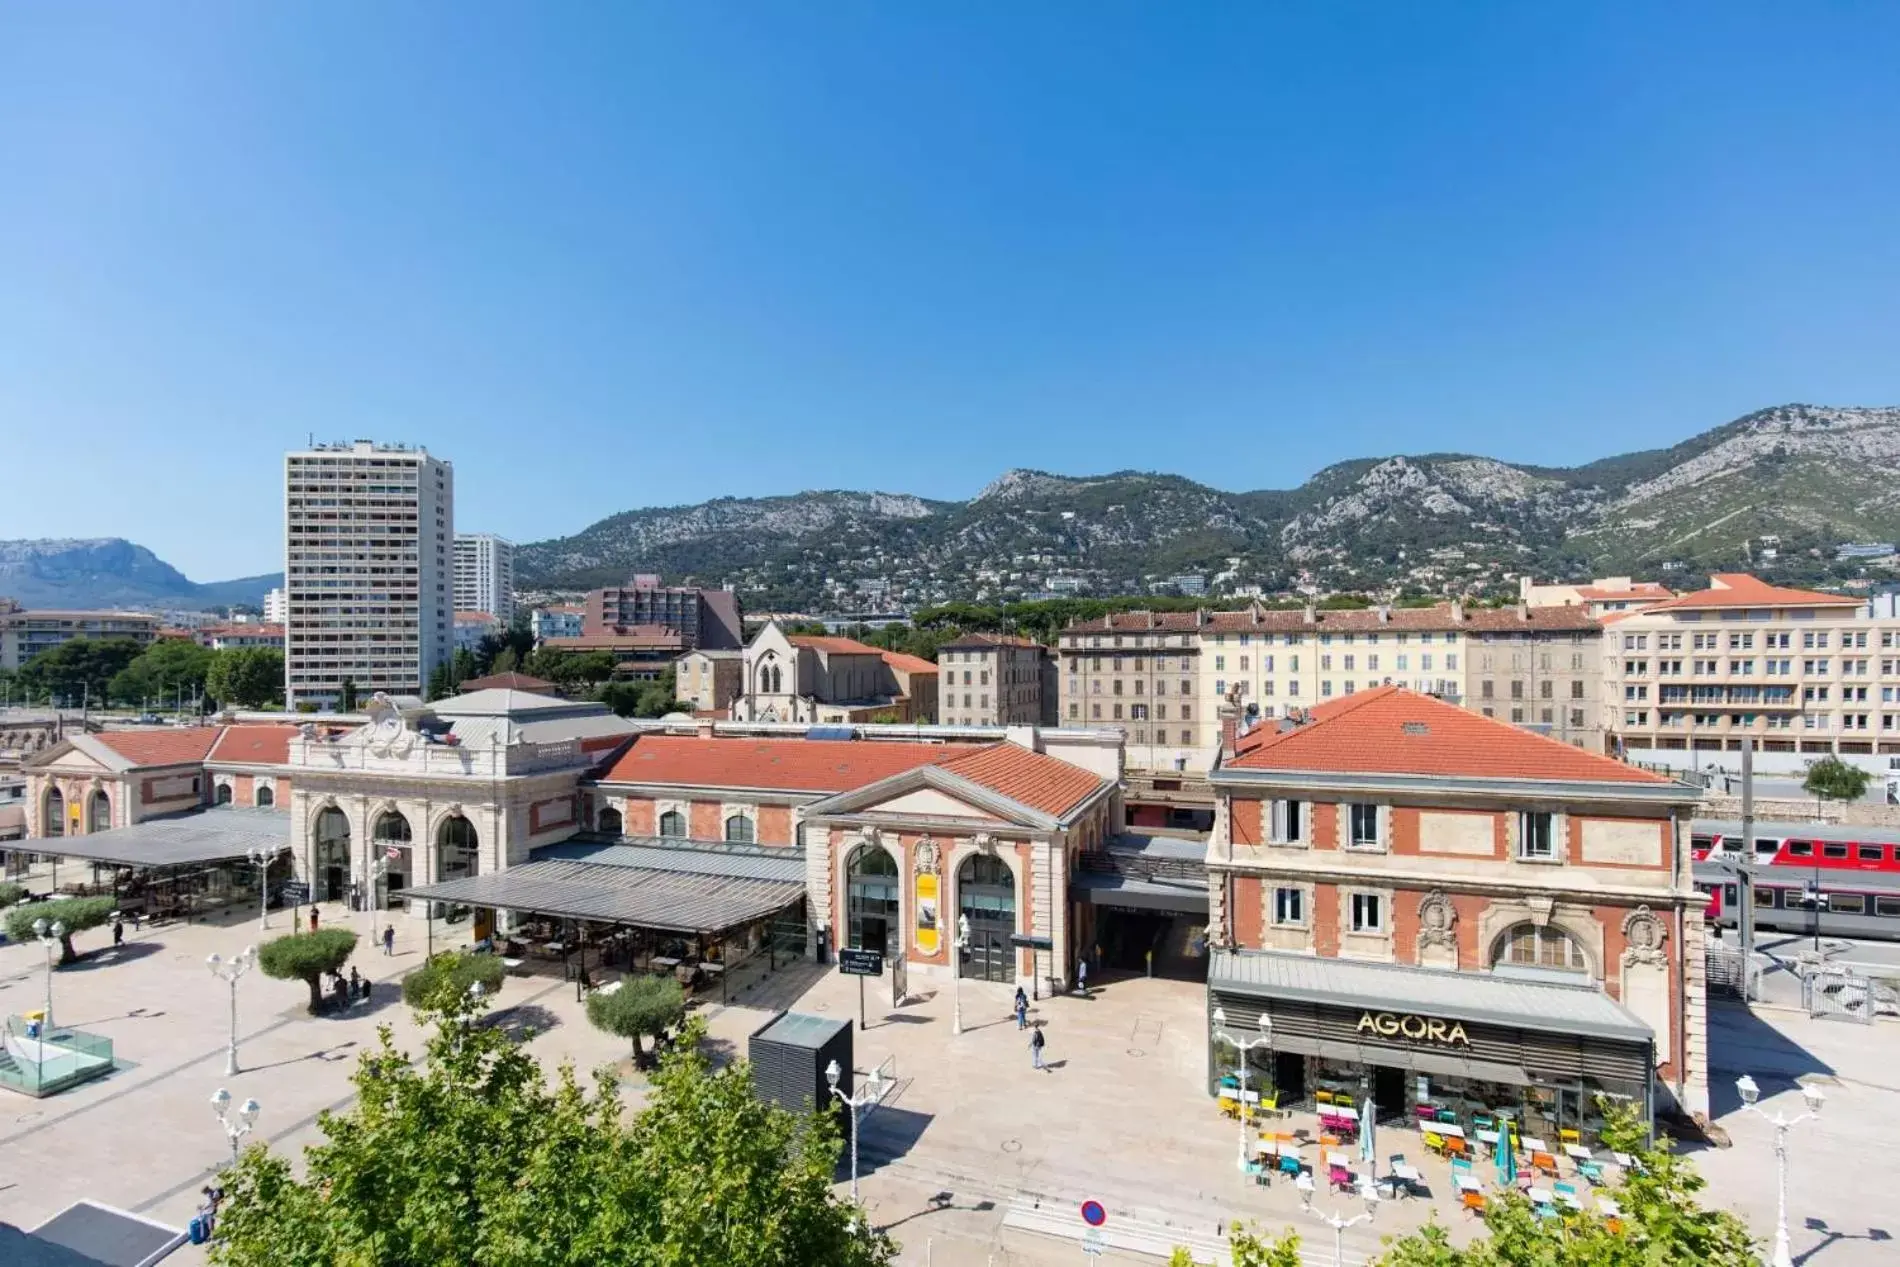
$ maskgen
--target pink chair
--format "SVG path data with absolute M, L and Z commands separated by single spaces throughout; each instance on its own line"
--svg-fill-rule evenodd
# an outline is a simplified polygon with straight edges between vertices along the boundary
M 1332 1165 L 1329 1168 L 1329 1183 L 1333 1188 L 1350 1192 L 1354 1190 L 1356 1186 L 1352 1172 L 1344 1166 Z

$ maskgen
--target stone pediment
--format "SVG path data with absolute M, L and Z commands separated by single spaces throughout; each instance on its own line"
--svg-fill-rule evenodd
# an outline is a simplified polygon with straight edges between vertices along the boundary
M 1015 826 L 1035 831 L 1053 830 L 1058 824 L 1054 818 L 932 764 L 896 774 L 861 788 L 829 797 L 805 807 L 805 818 L 841 815 L 857 816 L 872 815 L 894 819 L 909 818 L 934 821 L 961 820 L 976 824 Z

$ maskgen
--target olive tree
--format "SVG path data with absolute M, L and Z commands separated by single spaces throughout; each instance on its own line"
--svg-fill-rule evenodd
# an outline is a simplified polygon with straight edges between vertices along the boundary
M 259 949 L 259 965 L 266 975 L 276 979 L 305 981 L 310 991 L 309 1011 L 314 1014 L 320 1010 L 322 1001 L 321 979 L 324 975 L 337 972 L 350 958 L 356 946 L 357 933 L 341 928 L 324 928 L 314 932 L 288 934 L 264 943 Z
M 35 939 L 34 924 L 43 919 L 49 926 L 55 923 L 62 925 L 60 965 L 76 962 L 79 957 L 73 945 L 72 938 L 74 934 L 103 925 L 117 907 L 116 900 L 106 896 L 63 899 L 44 903 L 11 906 L 6 912 L 6 931 L 10 941 L 25 942 Z
M 640 1039 L 646 1035 L 658 1036 L 681 1021 L 685 1012 L 684 994 L 678 982 L 671 978 L 647 977 L 625 978 L 617 990 L 592 992 L 587 999 L 587 1013 L 591 1024 L 605 1032 L 631 1039 L 635 1067 L 645 1067 L 645 1056 Z
M 1865 793 L 1872 776 L 1865 770 L 1836 756 L 1828 756 L 1811 763 L 1804 779 L 1803 790 L 1820 801 L 1833 800 L 1844 802 L 1857 800 Z
M 435 955 L 401 981 L 404 1001 L 420 1012 L 440 1012 L 451 1010 L 456 1001 L 468 994 L 472 986 L 479 984 L 486 995 L 493 995 L 502 984 L 505 968 L 498 956 L 486 953 L 445 952 Z

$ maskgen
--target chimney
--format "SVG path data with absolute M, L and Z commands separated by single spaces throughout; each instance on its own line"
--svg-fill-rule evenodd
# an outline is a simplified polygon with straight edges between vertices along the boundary
M 1315 604 L 1309 603 L 1304 606 L 1303 615 L 1303 623 L 1307 625 L 1313 625 L 1317 623 L 1317 616 Z
M 1453 600 L 1450 604 L 1450 619 L 1455 624 L 1465 623 L 1465 609 L 1462 600 Z
M 1391 605 L 1384 603 L 1380 603 L 1377 608 L 1377 618 L 1379 623 L 1384 624 L 1389 622 L 1391 614 Z
M 1108 612 L 1104 614 L 1104 626 L 1105 630 L 1111 630 L 1114 628 L 1113 619 L 1113 612 Z
M 1520 602 L 1516 608 L 1516 612 L 1518 620 L 1523 623 L 1528 623 L 1530 619 L 1528 606 Z
M 1220 759 L 1224 763 L 1233 759 L 1235 755 L 1238 730 L 1238 709 L 1233 703 L 1223 703 L 1217 710 L 1220 734 Z

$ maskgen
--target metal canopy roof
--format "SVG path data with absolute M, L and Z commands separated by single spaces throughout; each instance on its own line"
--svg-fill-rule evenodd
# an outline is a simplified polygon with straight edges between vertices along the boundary
M 545 858 L 494 873 L 405 889 L 405 897 L 626 925 L 679 933 L 717 933 L 767 917 L 795 903 L 805 894 L 803 882 L 711 874 L 701 871 Z
M 1654 1040 L 1651 1027 L 1594 987 L 1550 984 L 1487 974 L 1457 972 L 1274 952 L 1215 950 L 1210 966 L 1209 987 L 1216 990 L 1365 1009 L 1417 1013 L 1523 1029 L 1645 1043 Z
M 611 844 L 570 841 L 533 850 L 532 861 L 555 860 L 666 871 L 681 871 L 704 875 L 803 883 L 807 855 L 802 849 L 768 846 L 753 847 L 691 844 L 675 839 L 634 837 L 629 840 L 653 840 L 652 844 L 625 843 Z
M 291 815 L 282 810 L 245 807 L 219 807 L 172 816 L 149 819 L 121 828 L 74 836 L 35 838 L 28 842 L 35 853 L 135 867 L 159 867 L 243 860 L 254 846 L 275 852 L 288 847 Z
M 1079 872 L 1072 877 L 1070 885 L 1071 895 L 1097 905 L 1122 906 L 1160 912 L 1206 915 L 1210 909 L 1206 884 L 1170 884 L 1101 872 Z

